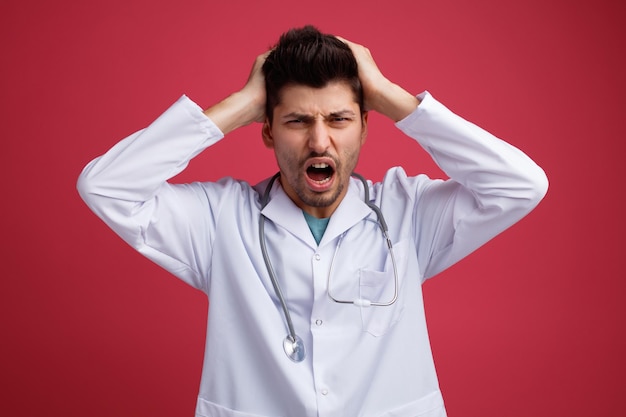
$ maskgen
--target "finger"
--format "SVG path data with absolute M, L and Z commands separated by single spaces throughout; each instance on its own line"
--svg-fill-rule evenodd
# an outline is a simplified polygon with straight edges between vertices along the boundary
M 340 36 L 335 36 L 336 38 L 345 43 L 349 45 L 352 45 L 356 43 L 350 41 L 347 39 Z

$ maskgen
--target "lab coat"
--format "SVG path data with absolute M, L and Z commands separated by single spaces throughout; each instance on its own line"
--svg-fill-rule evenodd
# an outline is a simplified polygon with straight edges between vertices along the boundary
M 423 93 L 417 110 L 396 125 L 399 129 L 418 142 L 451 179 L 434 181 L 423 175 L 408 177 L 402 168 L 391 168 L 380 183 L 369 184 L 371 200 L 382 209 L 388 226 L 398 271 L 398 300 L 390 307 L 361 307 L 333 302 L 328 296 L 329 286 L 335 298 L 350 300 L 363 297 L 374 301 L 389 301 L 395 289 L 390 255 L 372 210 L 363 202 L 363 184 L 352 178 L 347 194 L 333 214 L 318 246 L 300 209 L 287 196 L 277 180 L 271 189 L 271 200 L 263 210 L 268 253 L 299 336 L 303 339 L 306 351 L 305 361 L 296 364 L 285 355 L 282 344 L 287 333 L 286 322 L 263 260 L 259 242 L 260 197 L 269 181 L 254 186 L 228 177 L 213 183 L 170 184 L 166 181 L 183 170 L 192 158 L 224 137 L 221 131 L 185 95 L 148 127 L 128 137 L 84 168 L 78 183 L 79 192 L 89 207 L 131 246 L 184 281 L 206 293 L 210 298 L 204 363 L 195 416 L 243 417 L 282 416 L 442 417 L 446 416 L 429 344 L 422 295 L 422 282 L 447 268 L 523 217 L 536 206 L 548 188 L 544 172 L 522 152 L 451 112 L 428 93 Z

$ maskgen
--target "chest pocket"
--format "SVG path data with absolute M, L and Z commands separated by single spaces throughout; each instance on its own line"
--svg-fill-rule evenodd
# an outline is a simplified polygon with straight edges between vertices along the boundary
M 410 240 L 404 240 L 393 245 L 393 251 L 398 279 L 397 288 L 395 279 L 393 263 L 391 253 L 388 254 L 383 271 L 368 269 L 359 269 L 360 298 L 376 303 L 387 303 L 392 300 L 396 291 L 398 295 L 396 301 L 388 306 L 360 306 L 363 329 L 374 336 L 382 336 L 400 320 L 404 311 L 405 296 L 403 294 L 403 289 L 408 268 L 411 244 Z

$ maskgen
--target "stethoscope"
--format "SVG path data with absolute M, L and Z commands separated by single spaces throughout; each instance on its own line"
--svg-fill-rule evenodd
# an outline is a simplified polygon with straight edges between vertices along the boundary
M 376 205 L 370 202 L 369 197 L 369 187 L 364 177 L 356 173 L 351 174 L 361 181 L 364 187 L 364 202 L 377 214 L 377 220 L 387 245 L 392 263 L 394 276 L 394 293 L 390 300 L 386 301 L 373 301 L 361 298 L 353 300 L 343 300 L 335 298 L 331 293 L 331 279 L 335 258 L 341 243 L 341 238 L 338 243 L 333 256 L 329 270 L 327 285 L 329 298 L 335 302 L 343 304 L 352 304 L 359 307 L 382 306 L 389 306 L 395 303 L 398 297 L 398 276 L 396 263 L 392 244 L 388 234 L 388 228 L 381 211 Z M 264 226 L 266 217 L 261 213 L 259 219 L 259 239 L 263 258 L 276 295 L 281 305 L 286 321 L 288 329 L 288 333 L 283 342 L 283 347 L 286 354 L 293 362 L 301 362 L 305 357 L 305 348 L 302 339 L 296 334 L 289 310 L 288 309 L 280 286 L 278 282 L 266 249 Z M 270 180 L 264 192 L 261 202 L 261 211 L 269 202 L 270 192 L 275 181 L 281 174 L 277 173 Z

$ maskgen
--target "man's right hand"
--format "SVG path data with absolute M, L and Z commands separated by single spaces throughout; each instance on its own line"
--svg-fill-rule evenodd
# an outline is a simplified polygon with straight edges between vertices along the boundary
M 265 105 L 266 101 L 265 82 L 262 67 L 264 62 L 270 51 L 267 51 L 257 57 L 246 83 L 242 89 L 234 93 L 222 101 L 205 110 L 204 114 L 212 120 L 220 129 L 225 134 L 226 134 L 238 128 L 254 122 L 264 122 L 265 118 Z

